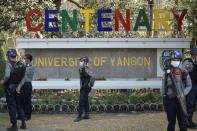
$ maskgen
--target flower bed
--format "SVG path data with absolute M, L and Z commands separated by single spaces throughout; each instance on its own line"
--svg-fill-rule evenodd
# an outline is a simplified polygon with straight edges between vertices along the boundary
M 115 113 L 127 113 L 135 111 L 136 112 L 158 111 L 162 111 L 163 110 L 163 106 L 161 102 L 160 92 L 148 89 L 144 89 L 142 90 L 120 90 L 118 91 L 112 90 L 108 93 L 100 95 L 92 95 L 89 97 L 90 105 L 90 111 L 94 113 L 104 112 Z M 63 91 L 61 95 L 58 95 L 56 91 L 48 90 L 43 94 L 39 96 L 34 94 L 33 108 L 33 112 L 38 113 L 76 113 L 78 109 L 78 105 L 79 93 L 78 91 Z M 0 104 L 0 112 L 6 112 L 7 106 L 5 103 L 4 104 Z

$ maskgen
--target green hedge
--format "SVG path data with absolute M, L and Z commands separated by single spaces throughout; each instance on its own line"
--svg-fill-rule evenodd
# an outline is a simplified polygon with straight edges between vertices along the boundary
M 4 54 L 2 48 L 0 48 L 0 81 L 2 79 L 4 75 L 5 61 Z M 0 85 L 0 97 L 4 96 L 4 87 Z
M 99 98 L 95 98 L 95 97 L 90 98 L 90 102 L 93 104 L 114 104 L 112 105 L 117 104 L 129 104 L 146 103 L 160 103 L 161 101 L 160 93 L 154 92 L 147 92 L 145 93 L 140 94 L 136 93 L 113 93 L 109 95 L 104 96 Z

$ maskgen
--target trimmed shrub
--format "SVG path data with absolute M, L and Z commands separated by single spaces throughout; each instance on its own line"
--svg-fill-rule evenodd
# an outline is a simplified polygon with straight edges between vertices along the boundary
M 99 112 L 104 112 L 106 109 L 105 105 L 99 105 L 98 108 L 99 108 Z
M 129 104 L 128 107 L 128 111 L 133 112 L 131 111 L 135 111 L 135 105 L 133 104 Z
M 114 112 L 116 113 L 120 111 L 120 107 L 117 103 L 117 105 L 114 105 L 113 109 L 114 107 Z
M 71 112 L 75 112 L 75 106 L 73 105 L 69 105 L 69 111 Z
M 48 113 L 49 112 L 53 112 L 54 110 L 54 106 L 51 104 L 49 104 L 47 108 Z
M 61 106 L 59 105 L 55 105 L 54 107 L 54 111 L 58 113 L 59 112 L 61 111 Z
M 156 111 L 157 109 L 157 104 L 153 103 L 149 105 L 151 106 L 150 107 L 151 111 Z
M 67 105 L 63 105 L 62 108 L 63 113 L 64 112 L 68 112 L 69 110 L 69 106 Z
M 158 107 L 158 111 L 163 111 L 163 104 L 161 103 L 159 103 L 157 109 Z
M 143 102 L 149 103 L 153 103 L 160 102 L 161 98 L 160 94 L 158 93 L 154 93 L 150 92 L 152 93 L 147 93 L 143 94 L 142 98 L 140 98 L 144 101 Z
M 125 104 L 124 104 L 120 106 L 120 111 L 123 112 L 128 112 L 128 106 Z
M 113 106 L 109 104 L 107 105 L 106 106 L 106 111 L 109 112 L 113 112 Z
M 40 107 L 40 109 L 42 113 L 46 113 L 47 111 L 47 105 L 46 104 L 42 104 Z
M 98 112 L 98 106 L 96 105 L 91 105 L 91 111 L 94 112 Z
M 3 112 L 7 112 L 8 110 L 8 108 L 7 104 L 3 104 Z
M 150 111 L 150 107 L 148 103 L 145 103 L 143 109 L 144 107 L 144 111 Z
M 39 112 L 40 110 L 41 109 L 39 104 L 36 104 L 32 107 L 34 107 L 33 110 L 35 112 Z
M 135 105 L 135 111 L 138 112 L 143 111 L 143 109 L 142 104 L 139 103 Z

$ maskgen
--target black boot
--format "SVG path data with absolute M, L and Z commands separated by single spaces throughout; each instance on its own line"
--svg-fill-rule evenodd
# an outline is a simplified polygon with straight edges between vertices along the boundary
M 197 126 L 197 124 L 192 121 L 192 123 L 191 121 L 192 125 Z
M 83 117 L 83 119 L 90 119 L 90 118 L 89 114 L 85 114 Z
M 193 129 L 197 129 L 197 124 L 196 124 L 193 122 L 191 122 L 188 126 L 188 128 Z
M 81 114 L 79 114 L 75 120 L 74 121 L 74 122 L 78 122 L 82 120 Z
M 18 129 L 17 124 L 12 124 L 12 126 L 7 128 L 7 131 L 17 131 Z
M 27 115 L 29 116 L 26 116 L 26 121 L 32 120 L 31 119 L 31 115 Z
M 20 128 L 22 129 L 26 129 L 27 127 L 26 126 L 26 122 L 24 121 L 26 120 L 22 121 Z

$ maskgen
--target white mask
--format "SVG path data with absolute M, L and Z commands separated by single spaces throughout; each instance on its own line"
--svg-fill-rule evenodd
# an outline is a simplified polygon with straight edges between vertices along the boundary
M 84 66 L 84 62 L 80 62 L 79 64 L 80 66 Z
M 24 63 L 26 63 L 25 59 L 20 60 Z
M 194 64 L 195 63 L 197 62 L 197 57 L 193 57 Z
M 171 65 L 174 67 L 178 67 L 180 65 L 180 61 L 171 61 Z

